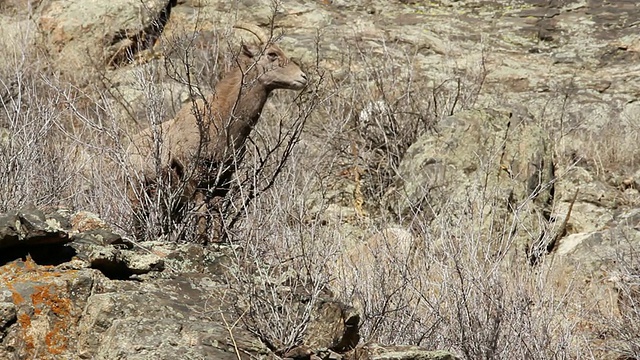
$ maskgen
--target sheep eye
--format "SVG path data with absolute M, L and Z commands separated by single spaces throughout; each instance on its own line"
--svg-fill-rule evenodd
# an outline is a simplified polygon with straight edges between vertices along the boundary
M 275 60 L 278 56 L 279 55 L 275 52 L 270 52 L 266 55 L 272 60 Z

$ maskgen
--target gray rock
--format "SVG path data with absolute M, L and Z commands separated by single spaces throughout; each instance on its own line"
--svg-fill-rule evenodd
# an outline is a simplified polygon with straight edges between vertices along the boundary
M 24 235 L 23 235 L 20 222 L 18 217 L 16 213 L 9 213 L 0 215 L 0 240 L 1 247 L 7 247 L 16 246 Z
M 120 235 L 114 233 L 109 229 L 99 228 L 73 234 L 72 237 L 73 242 L 77 244 L 91 244 L 105 246 L 103 245 L 119 244 L 123 244 L 130 248 L 131 248 L 132 244 L 125 244 L 125 243 Z
M 25 208 L 25 209 L 0 215 L 0 249 L 6 248 L 64 244 L 70 241 L 68 235 L 64 230 L 59 220 L 54 217 L 46 216 L 42 211 L 32 208 Z
M 414 346 L 382 346 L 378 344 L 367 344 L 357 348 L 353 352 L 346 355 L 344 360 L 431 360 L 456 360 L 460 359 L 451 352 L 443 351 L 430 351 L 420 347 Z
M 138 248 L 134 250 L 133 244 L 112 231 L 105 223 L 94 214 L 83 212 L 68 214 L 63 211 L 54 211 L 46 214 L 42 211 L 34 208 L 25 209 L 0 215 L 0 248 L 5 250 L 1 259 L 6 262 L 31 254 L 36 262 L 46 264 L 60 264 L 70 260 L 74 256 L 84 260 L 87 266 L 99 269 L 112 278 L 126 279 L 132 276 L 161 271 L 164 269 L 164 260 L 157 255 Z
M 617 263 L 629 256 L 633 256 L 634 252 L 640 249 L 640 209 L 634 209 L 617 216 L 607 224 L 607 229 L 573 234 L 561 239 L 557 247 L 556 253 L 578 265 L 582 272 L 589 274 L 612 271 L 617 267 Z
M 55 64 L 58 69 L 80 80 L 94 73 L 105 65 L 117 65 L 126 64 L 135 57 L 137 53 L 151 47 L 164 28 L 170 12 L 172 0 L 155 0 L 143 2 L 133 2 L 126 0 L 119 0 L 100 2 L 85 0 L 53 0 L 44 7 L 38 20 L 38 25 L 45 37 L 41 40 L 56 60 Z
M 342 353 L 352 349 L 357 345 L 360 339 L 359 330 L 360 314 L 353 308 L 337 301 L 321 301 L 314 310 L 312 319 L 307 326 L 303 341 L 305 345 L 313 349 L 327 348 L 334 351 Z
M 122 287 L 115 292 L 94 295 L 89 299 L 84 316 L 80 321 L 79 351 L 83 356 L 98 359 L 128 358 L 149 359 L 167 359 L 171 358 L 194 359 L 198 358 L 237 359 L 235 345 L 242 354 L 260 357 L 266 357 L 269 352 L 267 348 L 246 331 L 239 327 L 226 328 L 220 317 L 224 315 L 230 324 L 234 322 L 234 315 L 224 312 L 227 305 L 221 302 L 223 298 L 218 289 L 207 286 L 208 282 L 201 276 L 181 276 L 171 280 L 163 280 L 139 289 L 134 287 L 129 291 Z
M 17 318 L 17 313 L 15 304 L 11 302 L 0 302 L 0 342 L 2 339 L 7 326 L 15 322 Z
M 577 286 L 583 293 L 576 304 L 582 308 L 595 308 L 603 314 L 614 313 L 628 319 L 633 319 L 637 318 L 638 284 L 637 252 L 640 247 L 640 209 L 635 209 L 618 214 L 607 224 L 606 228 L 588 232 L 574 233 L 560 239 L 553 255 L 553 261 L 549 261 L 544 264 L 545 270 L 551 275 L 549 281 L 553 281 L 556 288 L 563 292 Z M 619 348 L 625 345 L 618 344 Z
M 92 290 L 94 275 L 93 270 L 69 271 L 58 271 L 52 268 L 44 271 L 31 261 L 4 264 L 0 273 L 0 294 L 9 293 L 11 304 L 0 306 L 4 327 L 0 332 L 2 336 L 2 345 L 0 351 L 9 358 L 40 358 L 69 357 L 68 348 L 75 348 L 77 328 L 69 325 L 75 323 L 80 315 Z
M 81 256 L 85 256 L 91 267 L 101 271 L 110 278 L 121 279 L 127 279 L 134 275 L 145 274 L 154 271 L 162 271 L 164 268 L 164 261 L 156 255 L 149 253 L 143 254 L 128 250 L 120 250 L 111 245 L 105 246 L 94 246 L 90 245 L 82 249 Z

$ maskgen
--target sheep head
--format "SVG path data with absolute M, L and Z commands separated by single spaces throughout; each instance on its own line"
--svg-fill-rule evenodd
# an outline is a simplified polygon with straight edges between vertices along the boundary
M 277 89 L 282 89 L 301 90 L 307 85 L 307 75 L 301 70 L 299 66 L 288 58 L 280 48 L 275 44 L 263 33 L 261 29 L 254 25 L 242 24 L 234 25 L 235 28 L 246 30 L 250 32 L 259 40 L 259 44 L 242 44 L 242 50 L 238 60 L 243 73 L 246 73 L 252 81 L 257 81 L 269 91 Z

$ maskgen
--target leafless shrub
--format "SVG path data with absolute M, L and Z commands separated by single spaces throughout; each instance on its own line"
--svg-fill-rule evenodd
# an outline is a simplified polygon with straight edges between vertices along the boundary
M 73 196 L 72 190 L 75 183 L 75 173 L 79 165 L 71 161 L 67 142 L 56 130 L 56 124 L 64 115 L 64 110 L 60 105 L 61 95 L 48 87 L 43 79 L 44 68 L 45 62 L 38 55 L 37 51 L 24 45 L 21 53 L 15 54 L 9 51 L 0 60 L 0 128 L 0 168 L 3 174 L 0 178 L 0 212 L 18 208 L 28 204 L 43 206 L 55 206 L 68 203 Z
M 607 281 L 604 286 L 611 285 L 614 289 L 613 308 L 608 311 L 597 309 L 589 314 L 587 320 L 592 326 L 595 333 L 591 335 L 600 350 L 610 358 L 621 359 L 636 359 L 640 357 L 640 263 L 636 241 L 630 241 L 636 234 L 623 234 L 616 234 L 621 240 L 622 244 L 617 248 L 615 260 L 611 265 Z
M 248 205 L 241 208 L 245 213 L 233 234 L 234 243 L 239 244 L 229 275 L 230 287 L 240 300 L 237 309 L 244 325 L 259 336 L 273 350 L 279 352 L 301 344 L 311 318 L 312 312 L 320 300 L 331 298 L 327 287 L 331 276 L 325 270 L 337 252 L 337 243 L 331 238 L 338 235 L 327 230 L 312 214 L 305 199 L 312 190 L 310 182 L 305 182 L 305 169 L 296 166 L 305 155 L 299 148 L 293 148 L 290 154 L 290 162 L 281 171 L 274 185 L 266 189 Z
M 433 126 L 443 117 L 473 106 L 480 92 L 488 71 L 484 66 L 484 57 L 478 71 L 468 74 L 452 72 L 443 78 L 427 78 L 416 64 L 417 55 L 395 44 L 388 44 L 382 41 L 373 45 L 351 44 L 346 50 L 342 77 L 331 79 L 336 96 L 321 104 L 319 110 L 331 125 L 332 131 L 314 131 L 316 136 L 327 136 L 319 140 L 326 142 L 339 161 L 334 171 L 343 175 L 354 187 L 351 194 L 344 194 L 347 198 L 352 197 L 359 212 L 378 211 L 385 193 L 396 177 L 398 166 L 408 148 L 421 135 L 433 130 Z
M 333 238 L 345 252 L 338 255 L 337 266 L 329 269 L 333 277 L 332 287 L 347 302 L 354 302 L 362 312 L 361 330 L 364 340 L 386 343 L 410 343 L 429 347 L 454 349 L 465 358 L 526 358 L 535 359 L 589 357 L 589 350 L 582 338 L 573 334 L 578 320 L 567 318 L 561 309 L 574 295 L 571 289 L 556 290 L 551 283 L 552 274 L 533 269 L 523 259 L 514 259 L 513 224 L 484 228 L 488 217 L 498 224 L 504 215 L 490 201 L 492 194 L 469 194 L 468 202 L 442 206 L 435 219 L 437 227 L 423 218 L 391 219 L 380 215 L 380 200 L 396 175 L 396 169 L 406 150 L 419 135 L 429 131 L 439 119 L 463 109 L 474 108 L 488 71 L 482 60 L 475 70 L 451 75 L 450 79 L 427 82 L 418 77 L 411 58 L 381 46 L 379 57 L 371 56 L 377 50 L 357 51 L 348 64 L 354 68 L 344 79 L 336 80 L 336 96 L 323 103 L 319 111 L 333 124 L 328 131 L 316 133 L 327 137 L 330 147 L 326 152 L 333 154 L 334 174 L 346 174 L 355 185 L 347 188 L 353 192 L 337 199 L 342 207 L 353 207 L 362 220 L 344 219 L 365 228 L 347 238 Z M 404 240 L 388 235 L 390 223 L 412 223 L 411 235 Z M 367 222 L 367 213 L 374 214 L 376 218 Z M 372 242 L 372 235 L 384 240 Z M 517 213 L 510 217 L 518 221 Z

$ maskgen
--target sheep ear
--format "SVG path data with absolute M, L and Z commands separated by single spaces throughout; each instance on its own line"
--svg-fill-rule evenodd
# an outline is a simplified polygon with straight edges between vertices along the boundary
M 250 58 L 254 58 L 255 57 L 259 54 L 260 50 L 257 46 L 252 45 L 242 44 L 242 53 L 248 57 Z

